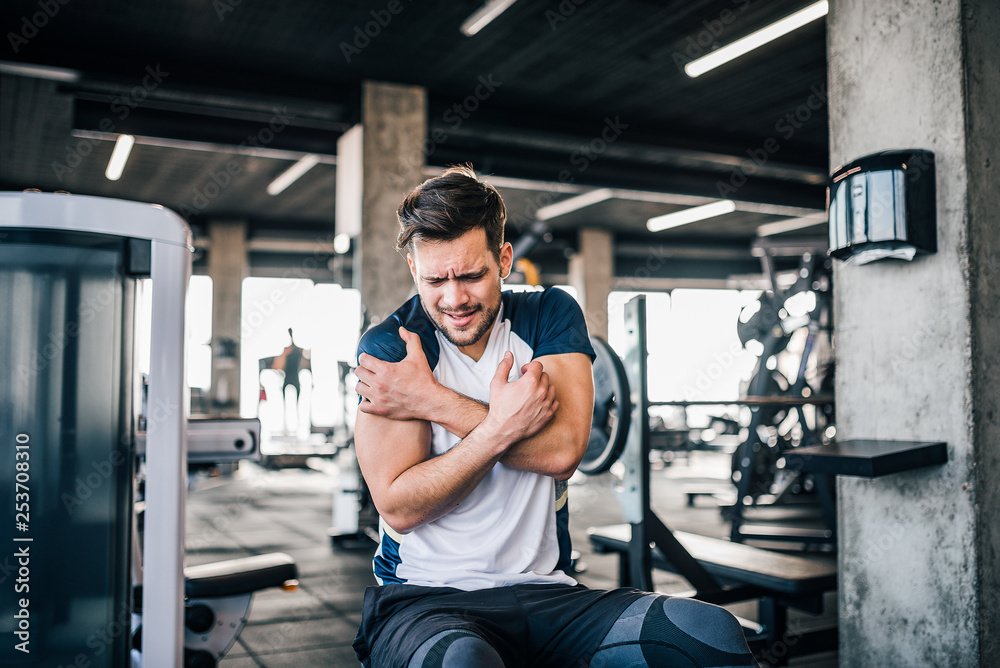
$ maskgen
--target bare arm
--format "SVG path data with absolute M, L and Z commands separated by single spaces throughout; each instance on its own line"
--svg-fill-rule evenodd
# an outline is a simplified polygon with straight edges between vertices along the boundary
M 407 345 L 407 357 L 402 361 L 393 365 L 364 355 L 360 361 L 358 392 L 363 396 L 375 398 L 375 403 L 362 404 L 361 411 L 398 419 L 418 419 L 435 422 L 459 437 L 464 437 L 473 431 L 488 414 L 488 406 L 444 387 L 434 379 L 423 355 L 417 335 L 401 329 L 401 335 Z M 583 352 L 544 356 L 530 363 L 542 365 L 556 391 L 560 406 L 553 420 L 534 436 L 517 442 L 499 461 L 512 468 L 565 479 L 572 475 L 586 451 L 593 411 L 593 383 L 590 359 Z
M 459 444 L 440 456 L 431 457 L 431 424 L 422 420 L 394 420 L 359 410 L 355 431 L 355 441 L 359 464 L 380 515 L 393 529 L 404 533 L 438 518 L 453 510 L 483 479 L 514 442 L 531 435 L 551 420 L 557 406 L 553 392 L 539 371 L 511 383 L 506 383 L 513 357 L 508 354 L 500 364 L 491 384 L 491 396 L 496 396 L 488 414 Z
M 542 364 L 556 390 L 555 395 L 559 402 L 559 408 L 552 421 L 535 435 L 514 444 L 501 459 L 501 463 L 516 469 L 548 475 L 560 480 L 568 479 L 576 469 L 585 454 L 589 438 L 592 420 L 594 398 L 593 377 L 590 358 L 582 353 L 569 353 L 539 357 L 534 361 Z
M 581 352 L 540 357 L 532 363 L 540 363 L 555 387 L 559 408 L 553 420 L 535 435 L 517 442 L 500 459 L 501 463 L 514 469 L 533 472 L 563 480 L 569 478 L 576 469 L 586 450 L 592 421 L 594 396 L 593 379 L 590 359 Z M 445 402 L 435 402 L 434 406 L 428 406 L 428 415 L 437 415 L 433 420 L 460 437 L 472 431 L 485 418 L 489 406 L 444 388 L 451 396 Z M 438 410 L 437 414 L 429 413 L 436 405 Z

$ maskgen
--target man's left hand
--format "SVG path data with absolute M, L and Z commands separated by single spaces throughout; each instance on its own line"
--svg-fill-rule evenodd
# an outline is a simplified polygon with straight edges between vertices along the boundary
M 420 410 L 441 387 L 433 375 L 422 349 L 419 335 L 400 327 L 399 333 L 406 346 L 407 356 L 398 363 L 387 362 L 364 353 L 359 356 L 359 364 L 355 372 L 359 380 L 355 391 L 365 399 L 358 408 L 363 412 L 397 420 L 428 419 Z

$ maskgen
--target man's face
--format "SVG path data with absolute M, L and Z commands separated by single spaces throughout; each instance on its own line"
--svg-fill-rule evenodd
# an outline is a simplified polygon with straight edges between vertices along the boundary
M 485 231 L 481 229 L 473 229 L 457 239 L 445 242 L 415 241 L 407 258 L 423 307 L 430 318 L 449 341 L 477 360 L 485 349 L 487 340 L 484 336 L 492 326 L 500 308 L 502 279 L 508 275 L 512 260 L 512 247 L 506 242 L 501 249 L 499 265 L 487 245 Z

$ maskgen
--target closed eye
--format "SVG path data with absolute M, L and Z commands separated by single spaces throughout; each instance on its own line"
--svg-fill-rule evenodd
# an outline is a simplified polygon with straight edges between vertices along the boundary
M 484 269 L 475 273 L 455 275 L 454 281 L 455 280 L 466 282 L 474 282 L 483 279 L 488 273 L 488 269 Z M 430 277 L 426 277 L 422 280 L 431 285 L 439 285 L 448 281 L 448 278 Z

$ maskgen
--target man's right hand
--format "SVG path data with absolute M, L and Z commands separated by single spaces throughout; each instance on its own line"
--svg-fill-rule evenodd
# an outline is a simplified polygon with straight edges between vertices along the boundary
M 544 372 L 541 363 L 533 361 L 521 367 L 522 375 L 517 381 L 507 382 L 513 363 L 513 353 L 506 352 L 498 367 L 490 385 L 489 413 L 481 426 L 495 433 L 505 442 L 511 445 L 536 434 L 552 419 L 558 408 L 558 402 L 555 398 L 555 386 L 550 384 L 548 374 Z
M 425 412 L 433 402 L 433 398 L 442 388 L 434 377 L 422 348 L 419 335 L 400 326 L 399 333 L 406 346 L 407 356 L 398 363 L 385 362 L 363 352 L 359 357 L 359 364 L 355 372 L 359 380 L 354 390 L 366 400 L 358 408 L 363 412 L 398 420 L 429 419 Z

